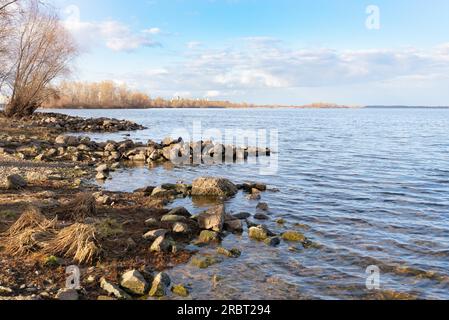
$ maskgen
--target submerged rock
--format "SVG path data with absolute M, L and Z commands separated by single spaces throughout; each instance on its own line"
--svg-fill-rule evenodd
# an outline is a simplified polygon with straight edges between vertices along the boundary
M 199 238 L 199 242 L 204 244 L 208 244 L 213 242 L 217 243 L 221 242 L 220 234 L 216 232 L 208 230 L 203 230 L 200 234 Z
M 270 234 L 270 233 L 266 227 L 261 225 L 260 226 L 252 227 L 249 228 L 249 237 L 252 239 L 260 241 L 264 241 L 269 238 Z
M 185 286 L 181 285 L 174 285 L 171 290 L 173 293 L 174 294 L 184 298 L 189 296 L 190 292 L 189 291 Z
M 266 203 L 265 203 L 262 202 L 258 204 L 256 208 L 258 209 L 256 210 L 265 211 L 269 211 L 269 205 Z
M 227 179 L 221 178 L 206 177 L 202 177 L 195 180 L 192 185 L 192 196 L 203 196 L 226 197 L 231 197 L 237 194 L 238 191 L 237 186 Z
M 286 241 L 295 242 L 304 242 L 307 240 L 305 236 L 302 234 L 296 231 L 288 231 L 282 234 L 282 239 Z
M 243 231 L 243 224 L 242 220 L 230 220 L 225 222 L 224 227 L 225 230 L 230 232 L 233 233 L 242 233 Z
M 270 237 L 272 238 L 268 238 L 264 241 L 265 243 L 266 244 L 273 247 L 279 246 L 281 243 L 281 239 L 278 237 Z
M 218 205 L 200 214 L 197 219 L 200 228 L 206 230 L 212 230 L 218 232 L 222 232 L 225 220 L 225 205 Z
M 191 259 L 191 264 L 201 269 L 206 269 L 211 266 L 222 262 L 222 259 L 220 259 L 216 257 L 209 257 L 211 256 L 205 257 L 196 256 Z
M 217 249 L 217 253 L 228 257 L 231 258 L 237 258 L 241 256 L 241 252 L 239 249 L 235 248 L 229 250 L 225 248 L 221 247 L 220 247 L 218 248 Z
M 133 271 L 129 271 L 122 275 L 120 286 L 125 289 L 132 294 L 141 296 L 145 295 L 148 289 L 149 289 L 149 285 L 141 273 L 136 270 L 131 270 Z

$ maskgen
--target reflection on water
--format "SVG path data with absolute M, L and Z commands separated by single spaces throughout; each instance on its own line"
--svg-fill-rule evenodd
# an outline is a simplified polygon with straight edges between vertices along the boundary
M 191 266 L 178 267 L 170 272 L 175 282 L 192 284 L 192 298 L 277 299 L 396 298 L 426 298 L 449 299 L 449 143 L 446 136 L 449 131 L 449 110 L 360 110 L 154 110 L 108 111 L 76 110 L 68 113 L 83 116 L 111 116 L 136 121 L 148 127 L 146 131 L 129 133 L 131 139 L 145 141 L 149 139 L 159 140 L 172 133 L 173 128 L 191 128 L 194 121 L 202 121 L 203 128 L 278 129 L 280 141 L 279 170 L 275 176 L 261 176 L 258 171 L 264 164 L 259 162 L 203 166 L 188 166 L 138 167 L 117 170 L 104 185 L 105 190 L 130 191 L 145 186 L 182 181 L 190 182 L 198 176 L 209 175 L 226 177 L 237 183 L 247 181 L 263 182 L 280 191 L 263 193 L 261 200 L 270 204 L 268 227 L 277 232 L 296 228 L 321 246 L 313 249 L 291 248 L 291 244 L 284 243 L 278 248 L 270 248 L 262 243 L 249 241 L 247 235 L 226 237 L 224 246 L 241 248 L 242 258 L 227 260 L 206 270 L 198 270 Z M 381 292 L 371 293 L 365 289 L 365 269 L 372 264 L 381 268 Z M 248 200 L 240 194 L 226 203 L 228 211 L 255 213 L 257 202 Z M 183 199 L 174 204 L 186 206 L 195 214 L 211 204 Z M 124 134 L 94 134 L 90 136 L 98 140 L 118 140 L 127 138 Z M 288 221 L 284 227 L 275 223 L 280 217 Z M 212 281 L 216 275 L 222 281 Z M 213 248 L 201 249 L 213 252 Z

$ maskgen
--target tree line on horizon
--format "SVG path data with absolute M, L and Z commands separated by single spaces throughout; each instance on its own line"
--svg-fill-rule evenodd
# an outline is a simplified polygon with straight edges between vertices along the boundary
M 151 108 L 245 108 L 254 106 L 255 105 L 244 103 L 234 103 L 227 101 L 211 101 L 207 99 L 188 99 L 182 98 L 166 99 L 159 97 L 153 99 L 147 94 L 136 90 L 132 90 L 125 84 L 118 84 L 113 81 L 105 81 L 89 83 L 90 82 L 74 82 L 62 81 L 54 90 L 57 94 L 50 96 L 43 105 L 44 108 L 134 108 L 138 109 Z

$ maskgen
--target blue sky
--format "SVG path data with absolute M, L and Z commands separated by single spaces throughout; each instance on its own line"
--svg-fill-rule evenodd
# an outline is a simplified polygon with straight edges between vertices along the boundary
M 449 1 L 445 0 L 318 0 L 313 1 L 289 0 L 92 0 L 52 0 L 59 9 L 64 22 L 82 46 L 83 54 L 77 61 L 73 79 L 91 81 L 111 79 L 145 91 L 152 96 L 223 99 L 264 104 L 303 104 L 322 101 L 356 105 L 376 104 L 449 105 Z M 371 30 L 366 27 L 367 14 L 366 10 L 369 5 L 376 5 L 380 11 L 380 29 Z

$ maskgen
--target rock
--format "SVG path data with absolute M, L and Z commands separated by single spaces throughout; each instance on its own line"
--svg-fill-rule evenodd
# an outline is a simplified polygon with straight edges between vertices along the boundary
M 249 230 L 249 237 L 252 239 L 260 241 L 264 241 L 269 237 L 269 233 L 266 227 L 261 225 L 260 226 L 254 227 L 250 227 Z
M 203 196 L 226 197 L 231 197 L 236 195 L 238 191 L 237 187 L 229 180 L 222 178 L 202 177 L 195 180 L 192 185 L 192 196 Z
M 201 269 L 205 269 L 213 265 L 218 264 L 222 262 L 222 260 L 216 257 L 204 257 L 196 256 L 191 259 L 191 264 Z
M 168 232 L 168 230 L 164 229 L 159 229 L 157 230 L 153 230 L 146 233 L 143 237 L 145 239 L 150 240 L 154 240 L 160 237 L 165 237 L 165 236 Z
M 161 222 L 169 223 L 173 223 L 186 221 L 186 218 L 184 216 L 172 215 L 165 215 L 161 218 Z
M 57 301 L 58 300 L 67 301 L 74 301 L 79 300 L 79 295 L 76 289 L 62 289 L 60 290 L 59 290 L 56 296 Z
M 207 244 L 214 242 L 218 243 L 221 242 L 220 234 L 216 232 L 207 230 L 203 230 L 200 234 L 198 239 L 200 243 Z
M 145 225 L 149 227 L 155 227 L 159 226 L 159 221 L 157 219 L 153 218 L 150 218 L 145 221 Z
M 267 203 L 264 203 L 262 202 L 258 204 L 256 208 L 258 209 L 256 210 L 265 211 L 269 211 L 269 207 Z
M 105 172 L 98 172 L 96 176 L 96 179 L 99 180 L 107 180 L 108 176 L 109 175 Z
M 286 223 L 287 222 L 283 219 L 280 219 L 276 220 L 276 223 L 280 225 L 285 225 Z
M 130 293 L 134 295 L 141 296 L 145 295 L 148 289 L 149 289 L 149 285 L 141 273 L 136 270 L 131 270 L 133 271 L 129 271 L 122 275 L 120 284 L 122 288 L 123 288 Z
M 268 238 L 264 241 L 265 243 L 266 244 L 270 246 L 275 247 L 279 245 L 280 245 L 281 241 L 282 240 L 278 237 L 270 237 L 272 238 Z
M 225 230 L 230 232 L 233 233 L 242 233 L 243 231 L 243 224 L 242 220 L 237 220 L 230 220 L 225 222 L 224 227 Z
M 168 214 L 169 215 L 184 216 L 182 217 L 190 218 L 192 216 L 188 210 L 183 207 L 179 207 L 171 210 Z
M 152 197 L 163 198 L 168 198 L 173 197 L 177 195 L 177 192 L 173 190 L 168 190 L 164 189 L 161 187 L 156 187 L 153 191 L 151 195 Z
M 218 232 L 222 232 L 225 220 L 225 205 L 218 205 L 200 214 L 197 219 L 200 228 L 204 230 L 212 230 Z
M 254 217 L 254 219 L 259 220 L 269 220 L 270 218 L 266 215 L 261 213 L 257 213 Z
M 296 231 L 288 231 L 282 234 L 282 239 L 286 241 L 293 242 L 304 242 L 307 240 L 305 236 L 302 234 Z
M 174 285 L 171 290 L 173 294 L 184 298 L 189 296 L 190 292 L 189 291 L 185 286 L 181 285 Z
M 99 165 L 96 169 L 95 168 L 96 172 L 100 173 L 101 172 L 108 172 L 109 170 L 109 168 L 107 164 L 101 164 L 103 165 Z
M 19 190 L 25 188 L 27 185 L 27 181 L 21 176 L 17 174 L 13 174 L 15 175 L 11 175 L 7 176 L 7 184 L 6 182 L 7 189 L 12 190 Z
M 251 217 L 251 214 L 250 213 L 242 212 L 243 213 L 235 214 L 234 216 L 236 219 L 245 220 Z
M 181 143 L 183 140 L 182 138 L 174 139 L 170 137 L 168 137 L 164 139 L 161 144 L 163 147 L 167 147 L 172 145 L 175 144 Z
M 228 257 L 231 258 L 237 258 L 241 256 L 241 251 L 238 249 L 234 248 L 230 250 L 227 249 L 222 247 L 218 247 L 220 248 L 217 248 L 217 253 Z
M 0 286 L 0 295 L 5 294 L 12 294 L 13 292 L 13 290 L 7 287 Z
M 154 241 L 150 248 L 150 251 L 153 252 L 168 252 L 172 249 L 173 245 L 171 241 L 167 240 L 164 236 L 160 236 Z
M 111 283 L 106 280 L 107 279 L 102 278 L 100 282 L 100 287 L 106 292 L 110 295 L 112 295 L 121 300 L 129 300 L 132 298 L 126 292 L 118 287 L 118 286 Z
M 176 233 L 181 234 L 185 234 L 189 232 L 189 226 L 183 223 L 177 222 L 173 227 L 173 232 Z
M 151 289 L 149 293 L 150 297 L 162 297 L 166 295 L 167 289 L 170 285 L 171 281 L 170 277 L 165 273 L 161 272 L 163 273 L 160 273 L 154 278 Z

